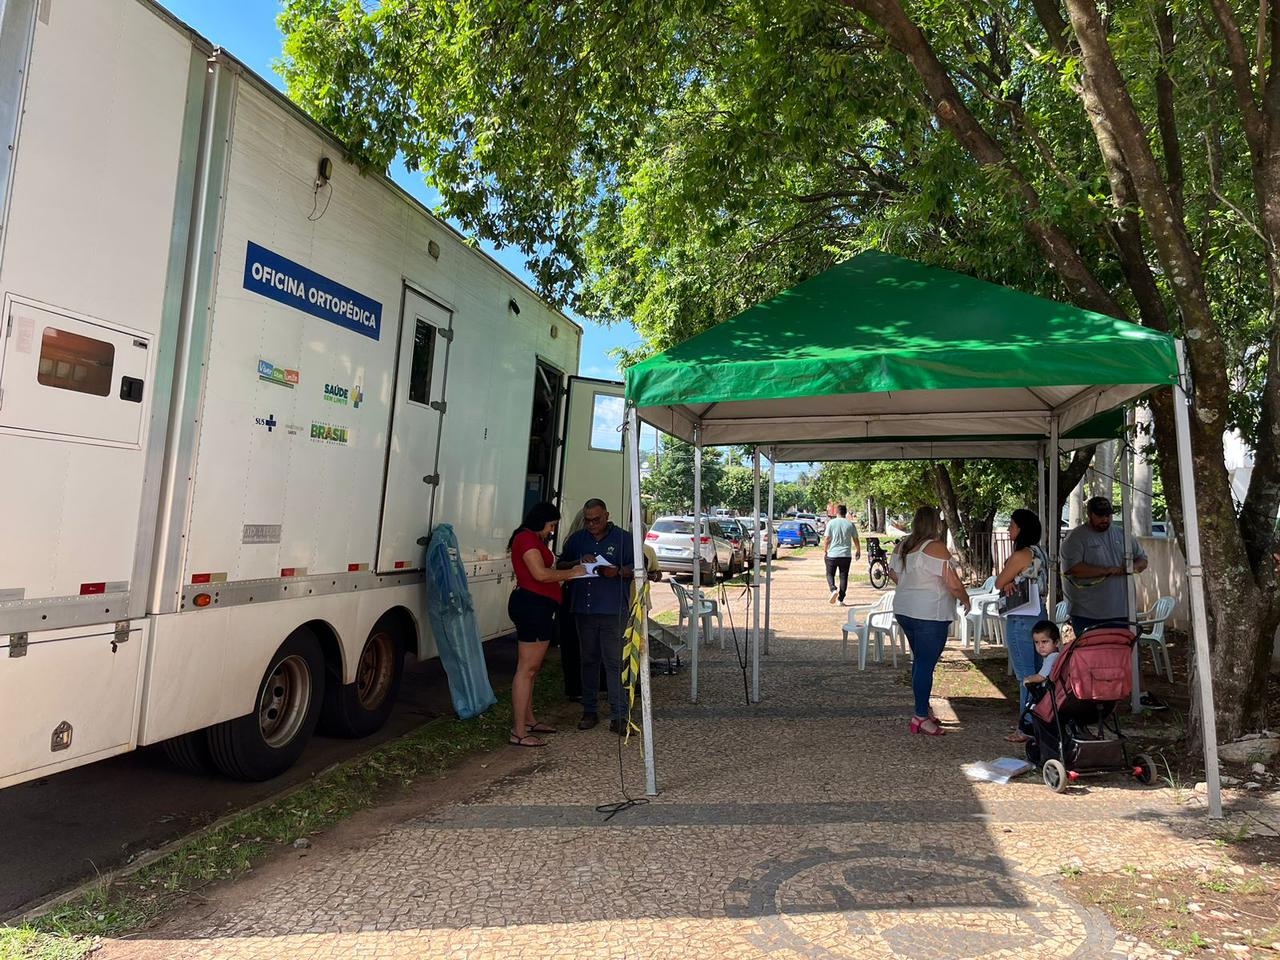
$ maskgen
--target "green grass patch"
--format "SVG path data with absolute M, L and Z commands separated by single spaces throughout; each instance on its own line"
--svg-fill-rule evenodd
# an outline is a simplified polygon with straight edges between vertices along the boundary
M 499 703 L 483 715 L 466 721 L 443 717 L 316 777 L 303 788 L 263 808 L 237 816 L 214 830 L 194 838 L 161 859 L 118 881 L 102 884 L 66 904 L 22 925 L 0 927 L 0 960 L 81 960 L 104 938 L 121 936 L 146 926 L 204 887 L 240 876 L 265 859 L 270 853 L 335 825 L 352 814 L 389 798 L 422 777 L 451 768 L 467 757 L 506 745 L 511 725 L 509 690 L 497 691 Z M 562 696 L 555 661 L 546 663 L 534 690 L 536 708 L 544 711 L 558 704 Z

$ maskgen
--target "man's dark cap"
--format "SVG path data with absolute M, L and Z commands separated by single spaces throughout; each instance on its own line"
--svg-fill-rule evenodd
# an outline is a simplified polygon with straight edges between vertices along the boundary
M 1114 512 L 1112 504 L 1106 497 L 1097 496 L 1089 499 L 1086 504 L 1086 508 L 1089 513 L 1098 516 L 1111 516 Z

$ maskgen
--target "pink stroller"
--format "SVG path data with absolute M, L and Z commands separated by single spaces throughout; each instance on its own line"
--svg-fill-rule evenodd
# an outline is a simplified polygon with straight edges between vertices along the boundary
M 1028 760 L 1041 767 L 1045 784 L 1056 792 L 1062 792 L 1082 774 L 1121 772 L 1130 774 L 1141 783 L 1149 784 L 1155 779 L 1152 758 L 1142 753 L 1131 759 L 1116 713 L 1117 705 L 1130 697 L 1132 688 L 1131 655 L 1136 636 L 1128 627 L 1103 625 L 1087 631 L 1063 649 L 1044 685 L 1044 693 L 1026 712 L 1032 739 L 1026 746 Z

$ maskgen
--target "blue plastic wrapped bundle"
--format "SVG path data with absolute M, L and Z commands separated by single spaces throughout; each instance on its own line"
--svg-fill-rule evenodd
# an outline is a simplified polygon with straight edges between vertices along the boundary
M 455 711 L 462 720 L 477 716 L 496 703 L 488 674 L 470 593 L 455 534 L 450 524 L 440 524 L 434 530 L 426 549 L 426 581 L 428 616 L 446 674 Z

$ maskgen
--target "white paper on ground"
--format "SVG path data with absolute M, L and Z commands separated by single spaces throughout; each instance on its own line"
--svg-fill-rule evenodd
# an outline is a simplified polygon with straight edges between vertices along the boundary
M 1033 769 L 1032 764 L 1024 760 L 1006 757 L 1002 757 L 992 761 L 981 761 L 962 765 L 962 769 L 968 778 L 972 780 L 1006 783 L 1011 779 Z

